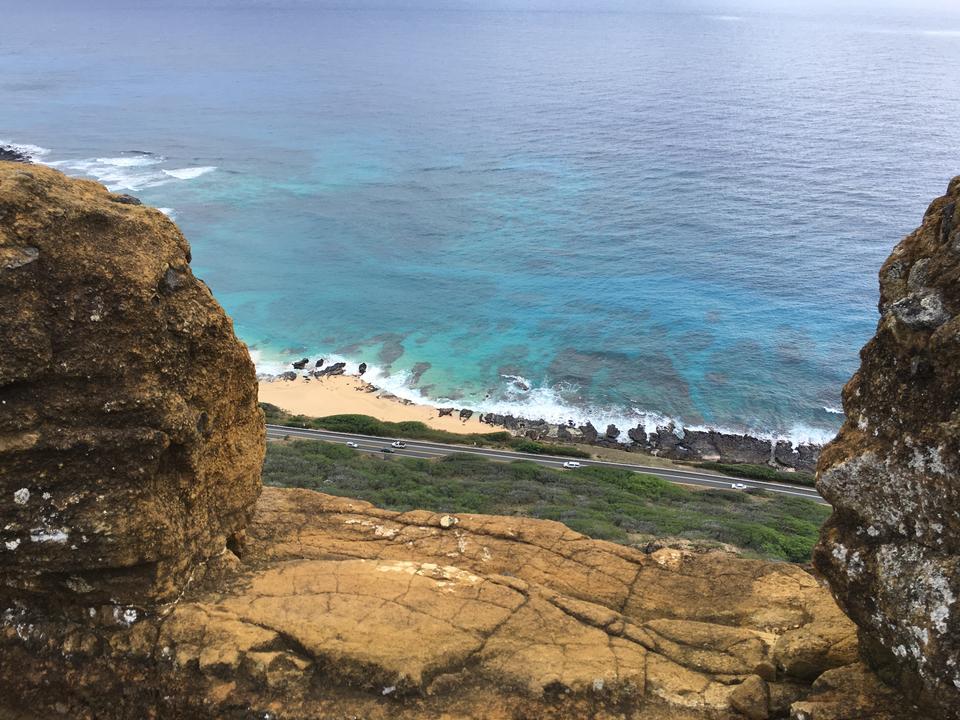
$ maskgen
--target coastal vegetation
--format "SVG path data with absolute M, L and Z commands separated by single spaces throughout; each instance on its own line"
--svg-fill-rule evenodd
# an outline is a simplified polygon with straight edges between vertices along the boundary
M 765 481 L 787 483 L 812 487 L 815 486 L 815 478 L 813 474 L 799 471 L 791 472 L 782 471 L 769 466 L 750 464 L 740 464 L 713 462 L 702 462 L 694 464 L 700 468 L 715 471 L 729 476 L 741 478 Z
M 779 496 L 765 491 L 693 490 L 647 475 L 613 468 L 593 466 L 570 471 L 553 470 L 528 461 L 502 463 L 463 453 L 435 460 L 396 457 L 385 461 L 339 444 L 299 440 L 269 445 L 263 472 L 263 483 L 275 486 L 309 488 L 330 494 L 363 499 L 383 508 L 402 511 L 418 508 L 439 512 L 515 515 L 559 521 L 588 536 L 623 543 L 644 542 L 651 537 L 671 537 L 733 544 L 754 556 L 798 562 L 808 562 L 820 528 L 830 509 L 803 498 Z
M 303 415 L 292 415 L 269 403 L 260 403 L 269 424 L 391 438 L 464 445 L 507 448 L 526 453 L 581 458 L 591 457 L 588 452 L 566 445 L 544 443 L 515 436 L 506 431 L 494 431 L 487 433 L 473 433 L 463 434 L 434 429 L 419 421 L 391 422 L 360 414 L 344 414 L 321 417 L 311 417 Z

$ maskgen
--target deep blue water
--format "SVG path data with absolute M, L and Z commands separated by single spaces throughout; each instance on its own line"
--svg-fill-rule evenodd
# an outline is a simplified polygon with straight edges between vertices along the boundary
M 47 148 L 40 159 L 169 209 L 193 245 L 195 271 L 208 282 L 265 369 L 299 357 L 336 356 L 372 363 L 379 383 L 403 394 L 550 417 L 633 421 L 647 412 L 697 424 L 801 436 L 827 437 L 839 424 L 839 393 L 876 321 L 876 272 L 894 244 L 918 223 L 926 206 L 960 170 L 960 16 L 732 14 L 686 5 L 685 12 L 558 13 L 284 9 L 63 9 L 18 2 L 3 12 L 9 29 L 0 42 L 0 139 Z M 429 362 L 416 388 L 409 387 L 409 370 Z M 506 376 L 523 376 L 533 388 L 523 392 Z

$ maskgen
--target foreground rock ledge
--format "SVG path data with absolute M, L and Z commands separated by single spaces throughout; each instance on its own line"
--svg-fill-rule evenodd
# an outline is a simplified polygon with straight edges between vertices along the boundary
M 176 598 L 197 562 L 222 552 L 227 541 L 243 528 L 259 492 L 264 445 L 264 422 L 256 404 L 255 372 L 245 347 L 235 338 L 231 321 L 191 270 L 189 245 L 165 215 L 127 196 L 113 195 L 97 183 L 70 179 L 48 167 L 0 162 L 0 587 L 0 609 L 21 606 L 69 613 L 78 606 L 109 601 L 131 612 Z
M 822 531 L 814 562 L 828 579 L 839 602 L 859 626 L 864 656 L 879 673 L 941 718 L 960 718 L 960 430 L 960 176 L 949 183 L 948 194 L 931 203 L 920 227 L 896 247 L 880 272 L 880 319 L 875 336 L 861 351 L 862 366 L 843 390 L 846 421 L 837 439 L 826 448 L 820 460 L 818 489 L 835 509 Z
M 6 702 L 34 715 L 79 718 L 625 718 L 662 719 L 787 717 L 793 704 L 808 719 L 920 717 L 856 663 L 856 630 L 814 578 L 795 565 L 739 559 L 723 553 L 699 555 L 665 548 L 651 554 L 581 536 L 558 523 L 501 517 L 381 511 L 365 503 L 307 491 L 266 488 L 259 501 L 242 560 L 229 551 L 198 569 L 189 592 L 166 612 L 125 617 L 110 606 L 90 606 L 87 624 L 52 623 L 26 608 L 6 612 L 0 630 L 0 681 Z

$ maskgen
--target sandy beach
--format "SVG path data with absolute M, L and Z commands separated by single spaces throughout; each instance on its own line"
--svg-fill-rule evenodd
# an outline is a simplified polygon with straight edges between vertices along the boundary
M 259 401 L 275 405 L 290 413 L 317 417 L 341 414 L 363 414 L 385 421 L 397 422 L 414 420 L 423 422 L 433 428 L 458 433 L 491 432 L 498 430 L 479 422 L 477 414 L 467 421 L 460 420 L 456 411 L 453 416 L 440 417 L 437 408 L 412 403 L 398 399 L 354 376 L 331 376 L 320 379 L 272 380 L 259 382 Z

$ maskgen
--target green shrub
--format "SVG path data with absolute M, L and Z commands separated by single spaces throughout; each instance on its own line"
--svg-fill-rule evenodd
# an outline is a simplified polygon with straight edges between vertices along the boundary
M 394 456 L 390 461 L 334 443 L 299 440 L 287 443 L 269 443 L 262 479 L 268 485 L 309 488 L 335 495 L 364 499 L 384 508 L 402 511 L 420 508 L 436 512 L 468 512 L 523 516 L 561 521 L 577 531 L 598 538 L 627 543 L 633 533 L 727 542 L 763 557 L 800 562 L 806 562 L 830 508 L 799 497 L 773 493 L 733 493 L 723 490 L 695 490 L 649 475 L 601 465 L 590 465 L 574 471 L 556 470 L 525 459 L 503 464 L 467 452 L 433 460 Z
M 715 471 L 729 476 L 741 478 L 765 481 L 787 483 L 813 487 L 815 483 L 815 476 L 811 474 L 802 472 L 791 472 L 779 471 L 773 467 L 761 465 L 711 462 L 700 462 L 695 465 L 701 468 Z
M 508 443 L 511 448 L 519 452 L 534 454 L 553 455 L 558 456 L 580 458 L 591 458 L 590 453 L 577 448 L 561 445 L 550 445 L 523 438 L 512 438 Z

